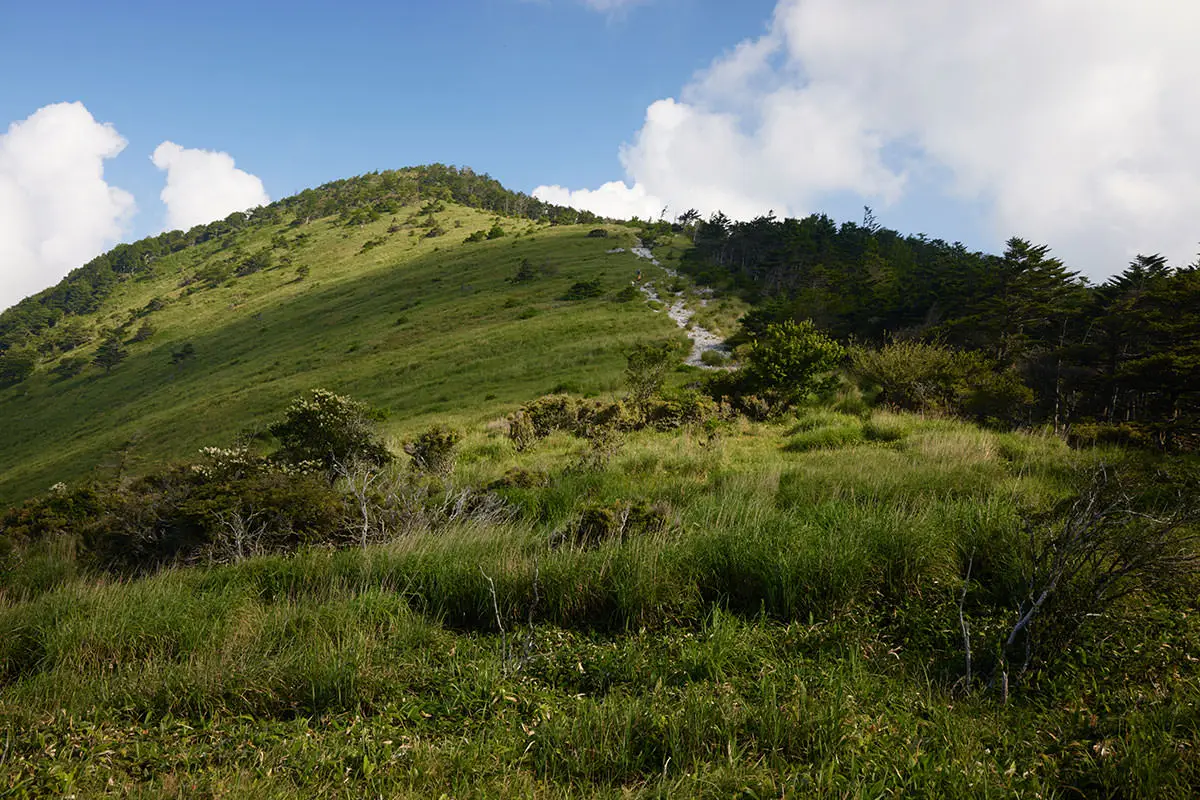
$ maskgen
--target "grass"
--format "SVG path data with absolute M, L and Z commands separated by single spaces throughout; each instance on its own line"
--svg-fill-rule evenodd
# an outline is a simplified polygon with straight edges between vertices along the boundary
M 15 796 L 364 796 L 592 797 L 1191 796 L 1200 785 L 1200 687 L 1193 655 L 1200 647 L 1200 625 L 1192 607 L 1134 598 L 1121 614 L 1085 631 L 1075 648 L 1005 705 L 985 690 L 963 691 L 958 605 L 966 553 L 973 554 L 973 581 L 1000 597 L 1020 590 L 1014 558 L 1026 515 L 1064 497 L 1079 462 L 1120 454 L 1071 452 L 1054 439 L 983 431 L 966 424 L 876 412 L 866 420 L 817 409 L 780 424 L 735 423 L 721 432 L 633 433 L 605 469 L 573 470 L 579 442 L 560 434 L 518 454 L 493 426 L 471 429 L 453 481 L 480 486 L 516 467 L 545 474 L 547 485 L 502 490 L 519 515 L 504 526 L 471 524 L 400 537 L 368 549 L 314 550 L 227 565 L 175 569 L 128 582 L 65 567 L 49 577 L 8 580 L 0 604 L 0 786 Z M 587 508 L 638 501 L 664 511 L 670 522 L 663 531 L 589 547 L 551 544 Z M 1008 605 L 969 607 L 979 642 L 1011 620 Z M 793 448 L 796 436 L 857 425 L 862 438 L 815 448 Z
M 513 234 L 490 242 L 462 243 L 471 231 L 490 228 L 493 216 L 453 204 L 436 216 L 449 233 L 434 239 L 389 232 L 390 220 L 345 229 L 328 218 L 294 229 L 282 224 L 246 231 L 225 242 L 209 242 L 157 260 L 149 277 L 123 283 L 96 314 L 83 318 L 95 331 L 123 324 L 155 297 L 168 304 L 145 317 L 157 330 L 149 340 L 128 345 L 130 356 L 107 373 L 94 366 L 67 380 L 54 380 L 49 364 L 24 383 L 0 392 L 0 415 L 8 422 L 0 434 L 0 502 L 14 502 L 60 481 L 75 482 L 95 472 L 132 471 L 167 460 L 191 457 L 203 445 L 228 445 L 240 432 L 263 428 L 292 397 L 317 385 L 351 395 L 390 412 L 387 431 L 397 439 L 436 421 L 469 424 L 550 391 L 553 383 L 572 384 L 588 395 L 619 388 L 625 347 L 635 342 L 682 336 L 663 316 L 650 313 L 644 302 L 615 303 L 607 296 L 577 303 L 558 300 L 578 280 L 597 280 L 612 293 L 639 269 L 657 271 L 631 254 L 606 254 L 615 242 L 632 245 L 634 232 L 615 226 L 609 239 L 587 239 L 591 226 L 551 226 L 503 219 Z M 207 267 L 268 246 L 281 234 L 276 267 L 205 288 L 180 284 Z M 538 268 L 538 278 L 520 285 L 507 282 L 525 258 Z M 196 357 L 175 365 L 170 355 L 185 342 L 194 345 Z M 309 266 L 307 278 L 296 280 L 300 265 Z M 383 243 L 363 251 L 363 243 L 382 239 Z
M 776 424 L 739 419 L 701 428 L 624 434 L 603 463 L 587 465 L 588 444 L 560 432 L 519 453 L 504 434 L 503 414 L 548 391 L 610 397 L 618 391 L 628 344 L 683 336 L 663 314 L 612 297 L 640 269 L 661 288 L 667 275 L 615 247 L 633 245 L 632 230 L 609 225 L 609 238 L 587 238 L 593 226 L 555 227 L 505 219 L 506 237 L 464 244 L 497 218 L 452 204 L 435 216 L 446 235 L 428 238 L 405 217 L 347 229 L 326 220 L 256 229 L 159 259 L 148 276 L 124 283 L 87 322 L 95 332 L 122 326 L 155 297 L 168 302 L 147 317 L 156 331 L 107 375 L 94 367 L 58 383 L 44 366 L 29 381 L 0 393 L 0 503 L 99 472 L 122 477 L 265 428 L 296 394 L 319 385 L 387 409 L 391 445 L 438 421 L 464 431 L 451 487 L 497 487 L 512 515 L 395 530 L 368 548 L 320 548 L 122 578 L 88 568 L 68 535 L 0 556 L 0 796 L 273 797 L 1185 797 L 1200 794 L 1200 618 L 1185 586 L 1172 595 L 1134 594 L 1107 615 L 1089 618 L 1069 649 L 1037 653 L 1039 668 L 1004 701 L 977 676 L 992 661 L 1027 586 L 1027 524 L 1071 497 L 1080 468 L 1127 458 L 1120 450 L 1071 450 L 1051 434 L 1000 433 L 953 421 L 873 410 L 850 388 L 832 408 L 807 408 Z M 198 289 L 194 274 L 271 246 L 275 267 Z M 701 299 L 684 280 L 699 325 L 730 334 L 745 306 L 729 298 Z M 637 509 L 658 524 L 577 536 L 585 521 L 610 525 Z M 596 280 L 606 294 L 584 301 L 560 300 L 573 284 Z M 977 680 L 965 681 L 962 620 L 970 624 Z M 676 268 L 682 238 L 655 253 Z M 187 342 L 197 355 L 176 365 L 170 355 Z M 527 259 L 534 279 L 509 281 Z

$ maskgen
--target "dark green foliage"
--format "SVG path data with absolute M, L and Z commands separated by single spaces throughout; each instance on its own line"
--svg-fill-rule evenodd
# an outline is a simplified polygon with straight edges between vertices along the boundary
M 198 270 L 188 283 L 195 282 L 201 283 L 207 288 L 216 288 L 224 285 L 234 277 L 234 268 L 230 262 L 214 262 Z
M 119 338 L 115 335 L 109 335 L 100 345 L 92 359 L 93 363 L 108 372 L 127 357 L 128 353 Z
M 239 276 L 244 276 L 248 275 L 271 268 L 274 262 L 274 258 L 271 250 L 267 248 L 258 251 L 242 261 L 235 272 Z
M 32 374 L 38 361 L 37 353 L 30 348 L 13 348 L 0 353 L 0 388 L 12 386 L 22 382 Z
M 59 362 L 51 371 L 57 380 L 64 380 L 79 374 L 91 362 L 86 357 L 78 356 L 68 356 L 61 359 Z
M 193 344 L 189 342 L 185 342 L 172 350 L 171 357 L 172 364 L 181 365 L 195 358 L 195 349 Z
M 811 321 L 797 323 L 790 321 L 768 325 L 765 331 L 753 341 L 747 354 L 743 379 L 750 393 L 770 394 L 778 398 L 785 405 L 800 401 L 808 394 L 822 390 L 826 385 L 825 376 L 844 358 L 844 348 L 817 329 Z
M 438 475 L 448 475 L 453 471 L 457 455 L 456 449 L 462 435 L 457 431 L 444 425 L 439 425 L 426 430 L 414 440 L 405 444 L 402 449 L 412 458 L 413 467 L 418 471 Z
M 492 240 L 503 237 L 505 235 L 505 231 L 501 225 L 497 222 L 488 231 L 486 237 L 487 239 Z
M 476 231 L 469 235 L 464 241 L 466 243 L 475 243 L 484 241 L 488 238 L 486 231 L 480 230 L 481 231 Z
M 592 505 L 583 509 L 576 520 L 564 531 L 555 534 L 551 540 L 552 546 L 568 545 L 580 549 L 592 549 L 608 542 L 623 543 L 629 538 L 660 533 L 670 525 L 670 513 L 664 504 L 652 505 L 644 501 L 636 501 L 602 505 Z
M 329 472 L 338 464 L 346 465 L 355 462 L 382 465 L 391 462 L 392 456 L 376 432 L 374 424 L 380 415 L 359 402 L 323 389 L 315 389 L 306 395 L 294 400 L 285 413 L 284 419 L 271 425 L 269 430 L 280 442 L 279 456 L 292 464 L 316 463 Z
M 601 282 L 598 278 L 579 281 L 570 286 L 562 298 L 563 300 L 572 301 L 591 299 L 603 296 L 604 290 Z
M 156 330 L 154 326 L 147 322 L 141 325 L 130 340 L 131 343 L 136 343 L 144 341 L 152 337 Z
M 169 303 L 167 299 L 160 297 L 154 297 L 139 311 L 139 316 L 145 316 L 166 308 Z
M 80 320 L 72 319 L 60 322 L 44 335 L 38 349 L 48 353 L 53 351 L 62 352 L 69 352 L 92 341 L 92 334 L 88 327 Z
M 638 289 L 632 285 L 627 285 L 617 292 L 614 296 L 614 302 L 627 303 L 637 299 L 640 293 Z
M 640 424 L 661 431 L 667 431 L 691 425 L 700 425 L 713 419 L 717 414 L 717 404 L 708 396 L 694 389 L 678 389 L 650 399 L 641 406 L 642 419 Z
M 957 350 L 943 346 L 913 341 L 896 341 L 879 348 L 854 347 L 850 350 L 852 369 L 867 391 L 875 395 L 877 401 L 895 408 L 923 413 L 945 413 L 973 418 L 981 422 L 1011 424 L 1020 420 L 1033 401 L 1033 394 L 1013 368 L 1004 368 L 978 352 Z
M 609 234 L 607 230 L 602 228 L 598 228 L 590 231 L 587 235 L 588 238 L 607 238 Z
M 520 263 L 516 272 L 513 276 L 508 279 L 509 283 L 519 284 L 531 282 L 537 278 L 537 272 L 532 263 L 528 258 L 523 258 Z
M 639 407 L 643 406 L 654 396 L 660 392 L 668 375 L 680 362 L 678 350 L 672 341 L 662 343 L 638 343 L 625 353 L 627 364 L 624 376 L 626 386 L 628 390 L 630 402 Z
M 1045 248 L 1017 238 L 1010 239 L 1002 256 L 969 251 L 960 244 L 901 234 L 881 227 L 868 212 L 862 224 L 836 224 L 826 215 L 780 220 L 768 215 L 742 224 L 719 214 L 694 225 L 694 248 L 683 256 L 682 270 L 701 281 L 740 290 L 757 305 L 743 318 L 743 341 L 761 335 L 771 323 L 809 319 L 835 337 L 880 345 L 890 339 L 936 341 L 954 349 L 977 351 L 994 365 L 995 379 L 982 392 L 993 396 L 973 416 L 1012 421 L 1017 416 L 1004 409 L 1016 403 L 1024 421 L 1051 423 L 1058 431 L 1083 424 L 1122 425 L 1127 432 L 1137 429 L 1136 440 L 1165 449 L 1200 448 L 1200 359 L 1195 342 L 1200 341 L 1200 279 L 1194 266 L 1175 270 L 1159 255 L 1139 255 L 1124 274 L 1099 287 L 1089 286 Z M 1019 386 L 1021 382 L 1034 393 L 1031 404 Z
M 64 536 L 77 543 L 81 560 L 100 568 L 125 573 L 143 573 L 168 564 L 230 559 L 229 525 L 237 515 L 244 528 L 240 556 L 292 550 L 303 544 L 329 541 L 338 533 L 342 515 L 341 500 L 322 479 L 308 475 L 278 472 L 265 462 L 241 451 L 213 451 L 199 464 L 162 470 L 125 484 L 99 484 L 72 489 L 60 488 L 8 511 L 0 521 L 3 537 L 24 547 Z
M 526 404 L 508 418 L 509 437 L 518 451 L 523 451 L 557 430 L 584 438 L 592 438 L 603 435 L 604 431 L 621 431 L 633 429 L 638 423 L 624 403 L 618 402 L 590 401 L 564 394 L 550 394 Z

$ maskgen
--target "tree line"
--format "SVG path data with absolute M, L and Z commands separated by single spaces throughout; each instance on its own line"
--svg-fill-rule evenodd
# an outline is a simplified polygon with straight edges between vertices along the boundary
M 1194 447 L 1200 437 L 1200 267 L 1171 267 L 1161 255 L 1138 255 L 1122 273 L 1099 285 L 1090 284 L 1043 246 L 1012 237 L 1001 255 L 969 251 L 963 244 L 898 233 L 876 224 L 868 208 L 863 223 L 837 224 L 826 215 L 781 219 L 769 215 L 738 223 L 718 212 L 705 221 L 692 211 L 680 218 L 694 243 L 684 258 L 684 270 L 701 281 L 739 287 L 755 305 L 743 320 L 743 336 L 752 339 L 777 322 L 809 320 L 842 341 L 877 347 L 903 342 L 919 342 L 978 355 L 996 375 L 1016 373 L 1033 394 L 1015 421 L 1170 447 Z

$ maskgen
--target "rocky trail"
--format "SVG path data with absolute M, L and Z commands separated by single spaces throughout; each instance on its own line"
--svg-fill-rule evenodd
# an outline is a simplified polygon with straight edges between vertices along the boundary
M 693 345 L 685 363 L 706 369 L 722 369 L 705 364 L 702 360 L 703 353 L 710 350 L 724 353 L 728 351 L 723 338 L 712 332 L 691 322 L 696 311 L 689 309 L 683 292 L 676 292 L 669 303 L 660 296 L 652 281 L 646 281 L 639 288 L 650 299 L 667 306 L 667 314 L 680 328 L 685 330 Z M 650 261 L 652 265 L 660 267 L 672 279 L 679 276 L 676 271 L 662 265 L 653 255 L 650 249 L 639 242 L 638 246 L 631 248 L 631 252 L 636 256 Z M 701 300 L 701 304 L 706 304 L 708 300 Z M 619 249 L 609 252 L 619 252 Z

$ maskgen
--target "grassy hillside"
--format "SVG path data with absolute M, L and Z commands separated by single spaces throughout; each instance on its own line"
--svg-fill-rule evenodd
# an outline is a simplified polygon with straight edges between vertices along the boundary
M 697 325 L 731 334 L 745 303 L 696 291 L 673 273 L 689 243 L 657 225 L 659 268 L 629 252 L 638 229 L 621 225 L 548 224 L 450 202 L 411 170 L 336 183 L 255 213 L 124 250 L 0 320 L 5 372 L 36 352 L 36 369 L 0 392 L 0 504 L 40 495 L 0 515 L 0 797 L 1043 797 L 1186 797 L 1200 795 L 1200 538 L 1196 459 L 1096 445 L 1074 448 L 1049 431 L 1002 432 L 949 418 L 953 404 L 905 415 L 869 402 L 881 390 L 840 371 L 842 348 L 807 326 L 773 327 L 746 349 L 742 371 L 709 373 L 721 403 L 685 387 L 701 373 L 670 348 L 629 346 L 685 338 L 661 307 L 629 286 L 640 270 L 672 304 L 686 293 Z M 470 203 L 506 208 L 529 200 L 442 167 Z M 117 346 L 128 351 L 107 370 L 92 359 Z M 379 432 L 361 402 L 388 411 Z M 443 457 L 419 459 L 417 433 Z M 198 456 L 201 446 L 252 445 Z M 315 386 L 350 396 L 306 395 Z
M 1200 680 L 1194 664 L 1200 637 L 1193 601 L 1173 604 L 1140 593 L 1093 620 L 1060 653 L 1038 646 L 1039 669 L 1012 684 L 1009 703 L 985 683 L 998 641 L 1011 626 L 1023 585 L 1025 522 L 1074 492 L 1074 474 L 1089 463 L 1122 461 L 1120 451 L 1071 452 L 1056 438 L 986 432 L 969 425 L 880 412 L 866 419 L 812 410 L 782 424 L 736 422 L 715 432 L 634 433 L 605 468 L 579 469 L 580 441 L 559 434 L 520 454 L 498 430 L 473 429 L 451 483 L 494 486 L 517 513 L 505 521 L 468 516 L 432 531 L 397 530 L 380 545 L 174 570 L 132 582 L 80 572 L 67 552 L 45 553 L 19 568 L 0 607 L 0 785 L 15 796 L 274 797 L 792 797 L 1185 797 L 1200 788 Z M 597 544 L 569 537 L 588 518 L 646 508 L 660 524 L 609 531 Z M 961 618 L 965 612 L 975 650 L 975 680 L 965 681 Z
M 107 372 L 94 365 L 65 380 L 55 375 L 52 360 L 22 384 L 0 391 L 0 502 L 9 502 L 120 462 L 129 468 L 192 455 L 200 446 L 229 444 L 238 433 L 262 424 L 298 393 L 317 385 L 348 393 L 390 412 L 388 431 L 397 435 L 433 419 L 476 421 L 561 386 L 585 394 L 618 388 L 623 348 L 633 341 L 681 336 L 664 315 L 651 313 L 642 298 L 621 304 L 612 298 L 641 269 L 651 278 L 656 270 L 630 254 L 605 252 L 635 243 L 630 229 L 610 225 L 611 238 L 588 238 L 595 226 L 549 226 L 447 203 L 432 219 L 445 235 L 428 237 L 430 216 L 414 204 L 368 224 L 345 226 L 334 216 L 292 228 L 289 217 L 188 248 L 154 261 L 149 271 L 120 285 L 95 313 L 72 319 L 92 332 L 93 343 L 59 359 L 91 358 L 101 331 L 116 328 L 127 343 L 146 322 L 155 330 L 145 341 L 128 343 L 129 357 Z M 599 280 L 604 296 L 583 301 L 561 300 L 570 286 L 581 280 Z M 240 277 L 233 273 L 252 255 L 267 252 L 269 268 Z M 504 237 L 465 244 L 468 235 L 500 225 Z M 535 269 L 530 281 L 509 283 L 524 259 Z M 171 354 L 188 343 L 196 356 L 174 364 Z M 659 250 L 666 263 L 680 251 L 667 246 Z

